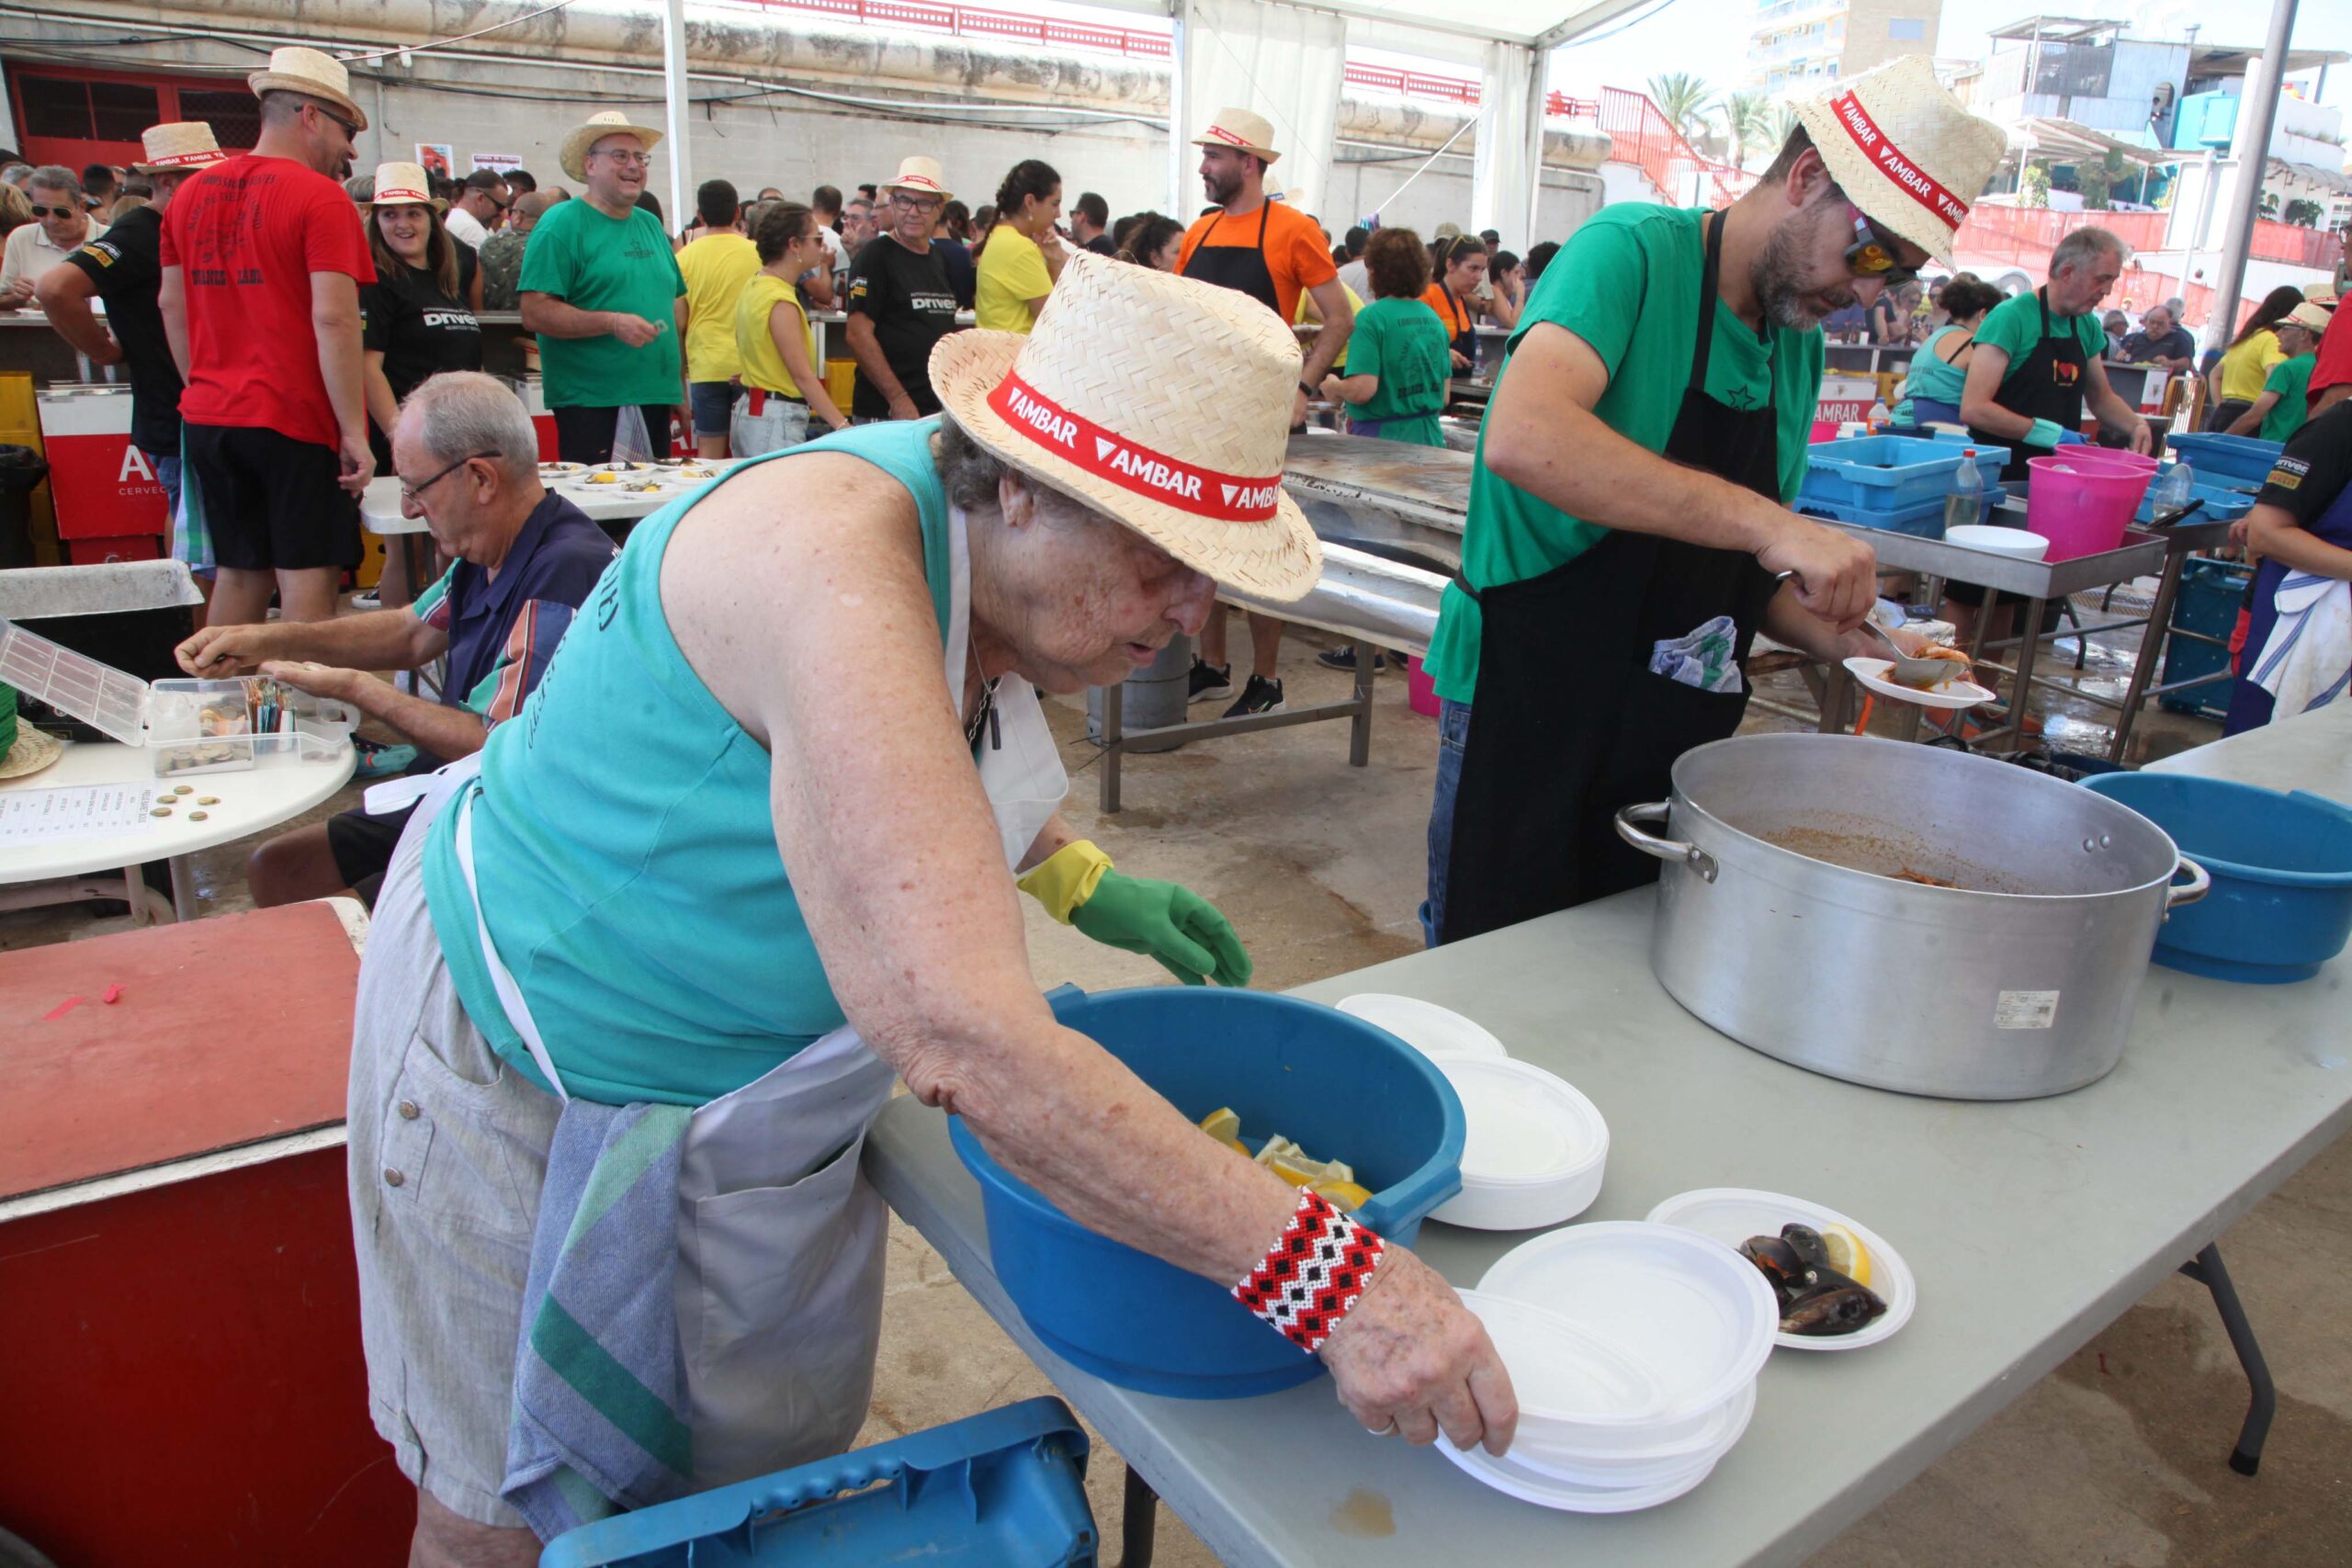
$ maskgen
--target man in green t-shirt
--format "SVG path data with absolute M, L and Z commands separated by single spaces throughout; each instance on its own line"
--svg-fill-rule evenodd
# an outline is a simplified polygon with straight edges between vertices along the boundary
M 646 186 L 649 152 L 662 132 L 629 123 L 620 113 L 604 110 L 571 133 L 560 151 L 563 168 L 585 186 L 582 199 L 562 202 L 539 220 L 526 250 L 518 284 L 522 324 L 538 336 L 544 400 L 555 421 L 560 459 L 586 463 L 608 462 L 630 410 L 642 417 L 644 451 L 667 457 L 673 415 L 693 428 L 681 344 L 686 322 L 685 287 L 661 220 L 636 205 Z
M 2332 317 L 2326 307 L 2306 300 L 2276 323 L 2273 329 L 2288 358 L 2269 371 L 2262 393 L 2226 434 L 2283 443 L 2303 425 L 2309 414 L 2308 391 L 2317 360 L 2317 351 Z
M 1962 416 L 1978 444 L 2008 447 L 2012 456 L 2002 479 L 2026 480 L 2029 458 L 2082 440 L 2080 428 L 2086 406 L 2107 430 L 2127 437 L 2134 453 L 2150 452 L 2153 435 L 2144 420 L 2112 389 L 2101 361 L 2108 339 L 2097 310 L 2120 276 L 2126 255 L 2124 243 L 2108 229 L 2086 227 L 2068 231 L 2052 252 L 2048 283 L 2032 293 L 2012 297 L 1988 312 L 1974 334 L 1973 356 L 1962 400 Z
M 1747 703 L 1739 665 L 1758 630 L 1824 660 L 1870 650 L 1857 628 L 1875 602 L 1874 552 L 1849 534 L 1787 510 L 1802 479 L 1824 356 L 1820 321 L 1950 255 L 1954 233 L 2007 146 L 2000 128 L 1968 114 L 1918 57 L 1897 62 L 1798 110 L 1799 123 L 1757 186 L 1721 213 L 1618 203 L 1587 220 L 1546 269 L 1521 317 L 1482 428 L 1457 581 L 1446 592 L 1427 661 L 1443 702 L 1423 927 L 1431 943 L 1455 940 L 1627 888 L 1655 875 L 1657 864 L 1619 841 L 1618 810 L 1667 797 L 1677 755 L 1734 733 Z

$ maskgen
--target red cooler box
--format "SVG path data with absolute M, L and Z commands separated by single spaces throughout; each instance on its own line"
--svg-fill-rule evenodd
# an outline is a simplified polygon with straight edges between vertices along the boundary
M 38 410 L 60 538 L 71 562 L 81 564 L 115 559 L 159 558 L 170 528 L 163 489 L 146 455 L 131 443 L 131 392 L 127 385 L 52 385 L 38 393 Z

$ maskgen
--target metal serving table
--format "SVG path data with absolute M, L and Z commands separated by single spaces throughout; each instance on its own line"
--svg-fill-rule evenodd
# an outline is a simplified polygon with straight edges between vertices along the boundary
M 1973 655 L 2016 649 L 2013 666 L 1989 665 L 2011 673 L 2007 721 L 1978 738 L 2023 745 L 2027 696 L 2035 683 L 2118 710 L 2119 719 L 2108 759 L 2120 762 L 2154 672 L 2186 560 L 2190 555 L 2226 542 L 2231 524 L 2196 519 L 2160 532 L 2131 527 L 2119 549 L 2056 563 L 2026 560 L 1928 538 L 1841 523 L 1834 525 L 1872 545 L 1883 570 L 1915 571 L 1938 581 L 1971 583 L 2024 598 L 2018 636 L 1988 642 L 1984 637 L 1990 616 L 1979 615 Z M 2145 627 L 2124 694 L 2120 700 L 2034 675 L 2041 643 L 2077 639 L 2144 624 Z M 2146 575 L 2157 575 L 2158 586 L 2148 615 L 2103 621 L 2093 626 L 2040 631 L 2048 603 L 2081 592 L 2115 586 Z M 1829 693 L 1823 705 L 1823 729 L 1835 728 L 1842 717 L 1848 675 L 1841 666 L 1831 666 Z M 2025 505 L 2013 500 L 1993 510 L 1993 521 L 2019 529 L 2029 526 Z
M 1058 1359 L 1029 1334 L 993 1275 L 978 1190 L 951 1150 L 943 1114 L 904 1096 L 886 1107 L 868 1136 L 865 1168 L 890 1203 L 937 1247 L 976 1298 L 1222 1562 L 1240 1564 L 1600 1562 L 1681 1568 L 1798 1562 L 1876 1506 L 2118 1317 L 2352 1124 L 2340 1000 L 2352 956 L 2339 957 L 2312 982 L 2257 990 L 2159 969 L 2150 975 L 2120 1066 L 2101 1083 L 2050 1100 L 1974 1103 L 1904 1097 L 1818 1077 L 1737 1045 L 1682 1011 L 1653 979 L 1647 958 L 1654 893 L 1641 890 L 1303 988 L 1328 1002 L 1364 989 L 1405 993 L 1464 1010 L 1498 1033 L 1515 1055 L 1558 1072 L 1593 1098 L 1611 1124 L 1607 1185 L 1587 1220 L 1638 1219 L 1668 1195 L 1717 1184 L 1790 1191 L 1849 1210 L 1903 1249 L 1919 1281 L 1918 1314 L 1885 1344 L 1854 1354 L 1776 1353 L 1763 1371 L 1754 1425 L 1705 1483 L 1685 1498 L 1641 1514 L 1597 1517 L 1549 1512 L 1492 1493 L 1434 1454 L 1363 1433 L 1320 1380 L 1279 1394 L 1227 1402 L 1166 1399 L 1113 1388 Z M 2172 760 L 2176 771 L 2214 770 L 2280 789 L 2315 785 L 2351 795 L 2352 711 L 2325 710 Z M 1417 1250 L 1453 1282 L 1467 1286 L 1520 1237 L 1430 1224 Z M 2234 1413 L 2216 1412 L 2210 1431 L 2215 1487 L 2242 1483 L 2222 1472 Z M 1788 1128 L 1838 1128 L 1792 1153 Z M 2017 1258 L 2065 1258 L 2064 1268 L 2002 1269 Z M 1392 1534 L 1365 1532 L 1367 1515 L 1393 1519 Z

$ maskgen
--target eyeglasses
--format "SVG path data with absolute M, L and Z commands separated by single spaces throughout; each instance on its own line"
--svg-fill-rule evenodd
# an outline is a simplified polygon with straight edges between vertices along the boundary
M 1903 265 L 1898 258 L 1895 239 L 1849 202 L 1853 213 L 1852 227 L 1857 240 L 1844 250 L 1843 261 L 1851 276 L 1876 279 L 1891 288 L 1916 280 L 1917 270 Z
M 348 139 L 356 140 L 361 129 L 358 123 L 316 102 L 308 106 L 313 108 L 322 117 L 341 128 Z
M 403 506 L 415 503 L 424 491 L 472 461 L 503 458 L 503 452 L 492 450 L 476 453 L 451 464 L 429 478 L 413 485 L 402 484 L 401 497 Z
M 940 198 L 922 199 L 911 197 L 894 192 L 888 198 L 889 205 L 901 211 L 929 216 L 939 212 L 944 206 L 944 200 Z
M 32 206 L 29 210 L 34 218 L 39 219 L 51 216 L 64 219 L 81 215 L 82 209 L 70 206 L 52 207 Z
M 609 158 L 625 166 L 650 164 L 650 154 L 641 151 L 605 149 L 599 149 L 591 152 L 589 156 L 601 156 Z

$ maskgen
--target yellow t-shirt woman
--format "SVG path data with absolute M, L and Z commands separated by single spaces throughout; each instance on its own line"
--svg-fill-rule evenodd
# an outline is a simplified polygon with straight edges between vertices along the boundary
M 1010 223 L 1001 223 L 989 234 L 978 261 L 976 297 L 976 324 L 981 329 L 1029 333 L 1035 321 L 1028 302 L 1049 295 L 1054 283 L 1039 245 Z
M 744 385 L 796 398 L 805 398 L 787 368 L 771 333 L 771 313 L 779 306 L 788 305 L 798 314 L 811 365 L 815 362 L 814 333 L 797 290 L 792 282 L 763 270 L 747 281 L 738 301 L 734 325 L 735 342 L 741 364 L 741 375 Z
M 2273 332 L 2264 327 L 2224 353 L 2218 364 L 2221 400 L 2251 403 L 2262 396 L 2269 372 L 2288 358 Z

